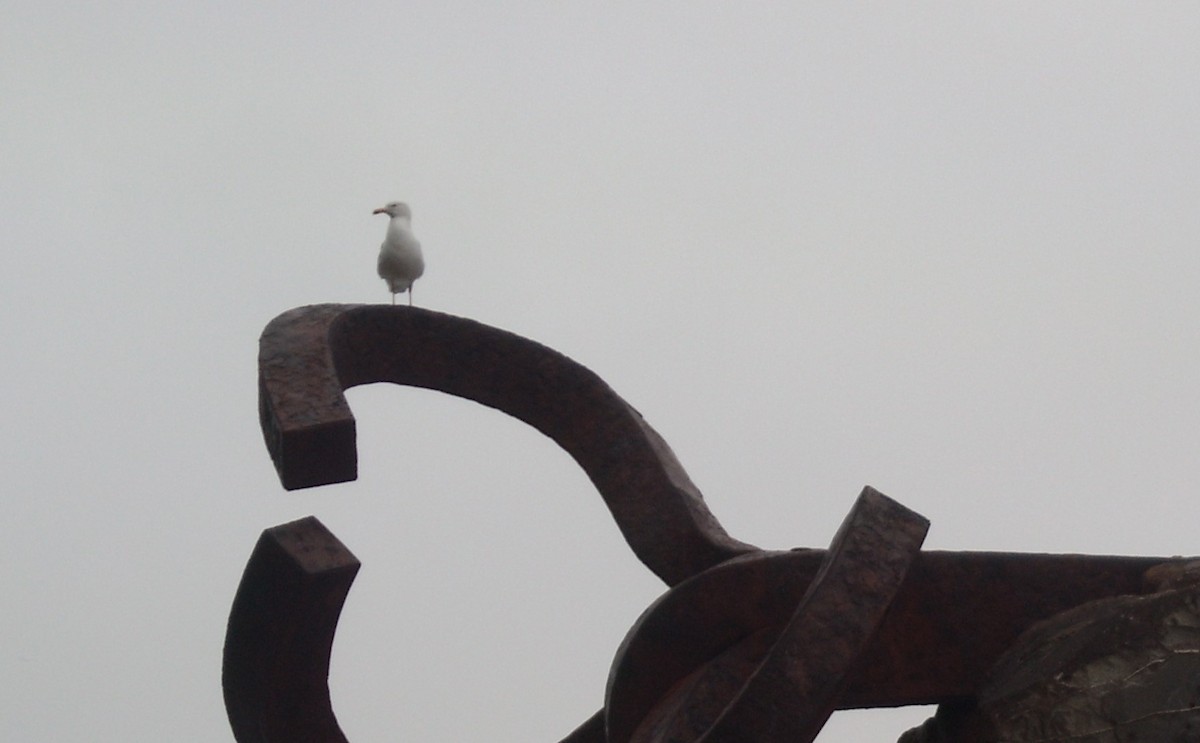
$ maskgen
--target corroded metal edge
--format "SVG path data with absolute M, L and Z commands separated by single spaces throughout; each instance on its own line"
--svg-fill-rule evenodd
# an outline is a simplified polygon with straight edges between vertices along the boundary
M 840 528 L 809 587 L 765 657 L 738 694 L 703 737 L 704 743 L 732 743 L 746 740 L 813 741 L 837 706 L 840 696 L 891 605 L 904 584 L 929 529 L 929 520 L 869 487 L 864 489 Z
M 775 603 L 775 612 L 788 606 L 784 625 L 760 629 L 732 644 L 734 622 L 704 622 L 707 633 L 692 635 L 717 655 L 683 678 L 659 681 L 668 690 L 641 720 L 635 722 L 631 707 L 645 708 L 649 690 L 642 689 L 636 701 L 631 694 L 609 695 L 611 743 L 664 743 L 668 741 L 702 741 L 709 743 L 752 741 L 812 741 L 836 706 L 842 691 L 905 580 L 929 527 L 929 521 L 870 488 L 865 488 L 855 504 L 796 601 Z M 773 586 L 761 576 L 751 588 L 756 601 L 741 602 L 727 594 L 724 606 L 712 605 L 706 613 L 737 614 L 736 620 L 757 622 L 770 610 L 762 603 L 775 600 Z M 715 568 L 713 574 L 740 563 L 754 564 L 754 557 Z M 677 676 L 682 667 L 671 661 L 666 676 Z M 747 587 L 735 585 L 735 595 Z
M 223 655 L 222 681 L 226 710 L 237 743 L 347 743 L 331 707 L 327 681 L 332 645 L 340 612 L 361 563 L 316 518 L 310 517 L 264 530 L 247 564 L 230 613 Z
M 996 659 L 1029 627 L 1062 611 L 1096 599 L 1146 592 L 1143 574 L 1151 568 L 1180 558 L 1018 553 L 923 551 L 916 556 L 905 582 L 836 701 L 836 709 L 932 704 L 970 699 L 979 691 Z M 823 550 L 801 549 L 755 553 L 726 562 L 667 591 L 642 614 L 623 640 L 610 670 L 605 707 L 610 741 L 627 742 L 666 693 L 714 661 L 730 665 L 735 657 L 751 671 L 771 648 L 814 579 L 827 553 Z
M 260 340 L 260 409 L 264 438 L 285 488 L 292 489 L 349 480 L 356 476 L 354 421 L 342 392 L 357 385 L 384 381 L 436 390 L 484 404 L 518 418 L 553 439 L 580 464 L 603 497 L 632 550 L 654 572 L 671 586 L 729 558 L 757 549 L 729 536 L 716 520 L 668 445 L 638 413 L 594 373 L 563 355 L 529 339 L 473 321 L 423 309 L 382 305 L 316 305 L 287 311 L 268 324 Z

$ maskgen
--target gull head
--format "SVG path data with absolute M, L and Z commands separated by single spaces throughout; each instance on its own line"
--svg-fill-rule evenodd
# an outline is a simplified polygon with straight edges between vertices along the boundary
M 372 214 L 386 214 L 392 217 L 396 217 L 400 216 L 410 218 L 411 220 L 411 211 L 408 205 L 404 202 L 394 201 L 374 210 Z

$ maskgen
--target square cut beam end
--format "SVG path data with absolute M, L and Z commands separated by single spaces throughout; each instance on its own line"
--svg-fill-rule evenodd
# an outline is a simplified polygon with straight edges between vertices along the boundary
M 284 488 L 289 491 L 357 480 L 356 432 L 354 419 L 348 419 L 312 427 L 282 432 L 278 438 L 276 446 L 269 446 L 272 458 Z

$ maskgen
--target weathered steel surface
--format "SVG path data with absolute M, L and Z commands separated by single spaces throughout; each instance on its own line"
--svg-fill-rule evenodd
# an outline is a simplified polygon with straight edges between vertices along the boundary
M 776 637 L 803 597 L 825 557 L 825 550 L 805 550 L 785 552 L 761 552 L 735 559 L 711 569 L 669 590 L 651 605 L 634 624 L 617 650 L 609 675 L 605 707 L 609 740 L 626 742 L 666 695 L 730 648 L 753 642 L 758 636 Z
M 1037 622 L 1083 603 L 1112 596 L 1144 593 L 1144 571 L 1167 560 L 1161 557 L 1144 557 L 929 551 L 920 554 L 880 630 L 864 654 L 864 662 L 843 695 L 840 708 L 885 707 L 953 701 L 975 696 L 992 665 L 1020 634 Z
M 553 439 L 578 462 L 598 489 L 635 554 L 670 586 L 726 559 L 756 549 L 727 535 L 668 446 L 643 418 L 594 373 L 559 353 L 527 339 L 476 322 L 423 309 L 377 305 L 315 305 L 286 312 L 267 325 L 260 342 L 260 414 L 266 442 L 285 488 L 293 489 L 349 480 L 356 478 L 354 421 L 342 391 L 357 385 L 383 381 L 437 390 L 484 404 L 522 420 Z
M 905 583 L 838 700 L 837 709 L 930 704 L 970 698 L 978 691 L 992 665 L 1020 634 L 1035 623 L 1077 605 L 1105 597 L 1141 593 L 1143 573 L 1165 558 L 928 551 L 919 554 Z M 611 740 L 626 740 L 667 691 L 730 648 L 740 645 L 768 647 L 794 612 L 825 557 L 825 551 L 803 549 L 784 552 L 761 552 L 729 561 L 671 589 L 647 609 L 630 630 L 617 653 L 610 673 L 606 709 Z
M 712 743 L 761 740 L 812 741 L 835 709 L 842 691 L 904 582 L 928 532 L 930 521 L 872 489 L 866 487 L 838 531 L 817 574 L 766 657 L 739 694 L 703 738 Z
M 869 488 L 860 495 L 801 598 L 794 603 L 786 624 L 776 632 L 760 632 L 727 649 L 681 682 L 676 682 L 631 736 L 636 743 L 702 740 L 714 743 L 745 741 L 812 741 L 837 706 L 839 695 L 904 580 L 928 529 L 929 521 Z M 624 730 L 616 734 L 610 725 L 610 742 L 625 743 Z M 623 707 L 620 699 L 610 697 L 610 709 Z
M 544 432 L 572 455 L 592 479 L 636 555 L 671 587 L 635 624 L 620 647 L 610 673 L 605 707 L 564 739 L 564 743 L 811 740 L 833 709 L 972 700 L 998 657 L 1032 624 L 1091 600 L 1144 592 L 1143 574 L 1163 558 L 918 552 L 928 522 L 868 487 L 829 549 L 765 552 L 730 537 L 720 526 L 666 444 L 632 407 L 589 370 L 537 343 L 475 322 L 420 309 L 356 305 L 319 305 L 286 312 L 267 326 L 260 343 L 260 414 L 267 446 L 287 490 L 344 481 L 356 477 L 355 424 L 342 392 L 353 385 L 384 381 L 439 390 L 502 410 Z M 313 518 L 265 531 L 248 565 L 230 619 L 223 672 L 227 707 L 238 743 L 345 743 L 328 701 L 328 660 L 337 617 L 359 563 Z
M 346 743 L 331 707 L 327 682 L 331 648 L 339 615 L 349 588 L 361 564 L 317 519 L 310 517 L 265 530 L 252 553 L 235 597 L 227 629 L 223 663 L 223 684 L 226 707 L 235 738 L 240 743 Z
M 990 669 L 987 680 L 970 704 L 944 705 L 931 720 L 900 738 L 909 743 L 953 743 L 1058 741 L 1101 743 L 1121 741 L 1194 742 L 1200 740 L 1200 584 L 1187 574 L 1200 563 L 1184 567 L 1184 572 L 1173 575 L 1169 585 L 1156 584 L 1149 595 L 1121 595 L 1084 604 L 1059 613 L 1023 633 Z

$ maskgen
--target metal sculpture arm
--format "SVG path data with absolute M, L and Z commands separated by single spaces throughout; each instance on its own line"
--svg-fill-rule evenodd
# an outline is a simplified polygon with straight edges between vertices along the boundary
M 231 609 L 223 656 L 222 683 L 228 718 L 238 743 L 347 743 L 332 709 L 327 682 L 332 646 L 341 609 L 361 563 L 314 517 L 307 518 L 264 530 L 248 562 Z
M 426 310 L 373 305 L 316 305 L 285 312 L 267 326 L 260 341 L 260 416 L 267 445 L 285 487 L 289 490 L 352 480 L 357 476 L 354 421 L 343 392 L 353 386 L 383 381 L 437 390 L 495 408 L 524 421 L 554 440 L 578 462 L 598 489 L 635 554 L 669 586 L 737 555 L 757 549 L 730 537 L 717 521 L 667 444 L 643 418 L 594 373 L 563 355 L 527 339 L 472 321 Z
M 419 309 L 356 305 L 316 305 L 286 312 L 267 325 L 260 343 L 260 416 L 268 448 L 287 490 L 344 481 L 356 477 L 355 426 L 343 390 L 380 380 L 439 390 L 502 410 L 547 434 L 575 458 L 594 482 L 635 554 L 672 588 L 642 615 L 619 648 L 610 672 L 604 709 L 582 724 L 562 743 L 661 743 L 667 741 L 811 741 L 833 709 L 970 700 L 998 656 L 1033 623 L 1092 600 L 1142 591 L 1142 574 L 1163 558 L 918 551 L 929 522 L 870 488 L 864 490 L 829 549 L 765 552 L 732 538 L 721 528 L 663 439 L 594 373 L 540 344 L 472 321 Z M 328 700 L 329 657 L 337 616 L 359 563 L 313 518 L 267 530 L 252 555 L 234 602 L 226 637 L 224 683 L 231 724 L 239 743 L 345 743 Z

